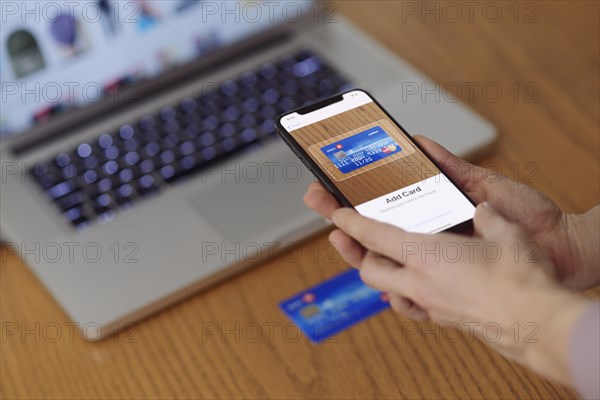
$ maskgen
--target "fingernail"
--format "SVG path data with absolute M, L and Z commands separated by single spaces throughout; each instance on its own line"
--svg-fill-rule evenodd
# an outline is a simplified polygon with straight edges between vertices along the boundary
M 331 214 L 331 221 L 335 224 L 337 225 L 337 210 L 335 211 Z

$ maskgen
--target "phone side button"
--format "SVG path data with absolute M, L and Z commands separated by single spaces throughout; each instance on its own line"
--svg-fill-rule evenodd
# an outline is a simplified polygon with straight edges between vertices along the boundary
M 299 157 L 299 158 L 307 169 L 312 172 L 314 173 L 314 171 L 312 167 L 305 159 L 300 156 Z

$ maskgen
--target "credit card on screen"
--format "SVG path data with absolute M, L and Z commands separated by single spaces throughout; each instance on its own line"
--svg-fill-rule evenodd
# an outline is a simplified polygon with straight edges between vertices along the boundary
M 402 149 L 398 143 L 387 134 L 381 126 L 376 126 L 325 146 L 320 149 L 328 158 L 342 173 L 346 174 L 382 159 L 402 151 Z
M 319 343 L 371 316 L 385 309 L 390 308 L 387 295 L 365 285 L 361 279 L 358 270 L 351 268 L 350 269 L 300 293 L 280 303 L 280 308 L 299 328 L 313 343 Z

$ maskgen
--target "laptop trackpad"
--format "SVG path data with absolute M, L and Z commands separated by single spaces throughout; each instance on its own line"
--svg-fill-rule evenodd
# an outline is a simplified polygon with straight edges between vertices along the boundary
M 302 201 L 303 195 L 309 183 L 315 180 L 312 175 L 299 161 L 291 158 L 286 152 L 279 157 L 268 161 L 258 160 L 248 162 L 233 161 L 220 166 L 218 173 L 221 182 L 211 185 L 210 189 L 194 195 L 191 200 L 194 207 L 202 216 L 230 242 L 239 243 L 250 241 L 270 231 L 279 236 L 285 229 L 286 223 L 296 219 L 303 214 L 307 214 L 307 210 Z

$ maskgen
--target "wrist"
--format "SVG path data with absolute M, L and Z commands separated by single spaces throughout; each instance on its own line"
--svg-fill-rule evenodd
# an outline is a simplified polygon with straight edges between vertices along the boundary
M 536 372 L 565 384 L 569 384 L 568 359 L 568 343 L 574 327 L 586 308 L 591 302 L 583 296 L 560 289 L 546 290 L 534 295 L 534 301 L 530 306 L 532 310 L 538 310 L 536 320 L 538 331 L 538 338 L 524 347 L 524 355 L 525 363 Z

